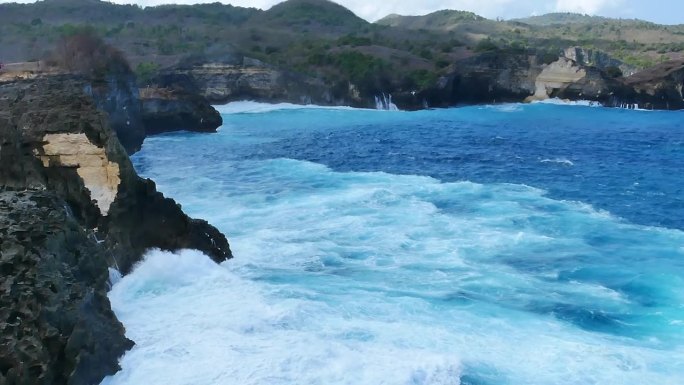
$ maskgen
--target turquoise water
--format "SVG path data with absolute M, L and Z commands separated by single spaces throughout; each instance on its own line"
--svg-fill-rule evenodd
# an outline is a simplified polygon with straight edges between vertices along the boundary
M 160 190 L 179 201 L 188 214 L 207 219 L 228 235 L 236 258 L 218 267 L 198 252 L 167 253 L 152 250 L 143 264 L 115 285 L 110 295 L 115 310 L 137 346 L 122 359 L 123 370 L 104 384 L 553 384 L 683 384 L 684 378 L 684 207 L 681 183 L 684 166 L 684 122 L 682 113 L 630 111 L 559 105 L 511 105 L 414 112 L 392 112 L 342 109 L 302 108 L 239 103 L 222 107 L 225 124 L 217 135 L 177 133 L 149 138 L 133 160 L 139 173 L 156 181 Z

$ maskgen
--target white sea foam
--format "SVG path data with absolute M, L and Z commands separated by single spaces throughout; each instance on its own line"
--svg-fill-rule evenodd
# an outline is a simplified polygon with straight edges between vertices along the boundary
M 523 111 L 524 104 L 518 103 L 507 103 L 503 104 L 493 105 L 484 106 L 483 108 L 496 110 L 496 111 L 512 113 L 516 112 L 520 112 Z
M 583 100 L 572 101 L 556 98 L 549 99 L 536 101 L 533 101 L 532 104 L 542 104 L 565 105 L 574 106 L 595 107 L 604 107 L 601 103 L 595 101 Z
M 409 346 L 410 340 L 419 337 L 400 325 L 379 321 L 348 318 L 326 304 L 295 297 L 283 300 L 269 297 L 268 291 L 287 290 L 274 287 L 266 290 L 223 267 L 216 265 L 199 252 L 187 250 L 176 254 L 158 251 L 149 252 L 137 269 L 115 286 L 110 295 L 114 310 L 127 327 L 127 335 L 137 343 L 122 361 L 123 372 L 105 380 L 102 384 L 207 384 L 431 384 L 458 385 L 460 369 L 457 357 Z M 415 332 L 428 332 L 419 328 Z
M 224 105 L 216 105 L 213 107 L 222 114 L 229 114 L 250 113 L 254 114 L 285 110 L 321 109 L 336 110 L 353 110 L 358 108 L 356 108 L 345 106 L 324 106 L 308 104 L 308 105 L 301 104 L 279 103 L 274 104 L 249 101 L 240 101 L 236 102 L 232 102 Z
M 134 272 L 116 284 L 110 295 L 114 309 L 137 346 L 122 359 L 123 371 L 103 383 L 107 385 L 122 384 L 357 384 L 458 384 L 464 375 L 480 383 L 602 385 L 650 383 L 678 385 L 684 370 L 684 351 L 680 348 L 649 348 L 626 338 L 586 331 L 551 315 L 532 312 L 538 302 L 602 308 L 618 312 L 627 304 L 624 296 L 597 283 L 555 280 L 558 271 L 547 268 L 577 255 L 596 253 L 587 240 L 599 229 L 614 237 L 635 229 L 580 205 L 548 199 L 541 190 L 519 185 L 483 185 L 469 182 L 443 183 L 429 177 L 399 176 L 383 173 L 339 173 L 317 164 L 286 159 L 245 161 L 225 174 L 194 175 L 184 183 L 164 183 L 179 169 L 165 161 L 148 167 L 148 172 L 193 214 L 211 220 L 229 235 L 235 259 L 218 266 L 196 251 L 174 254 L 153 250 Z M 680 239 L 682 234 L 656 234 Z
M 399 111 L 399 109 L 395 103 L 393 103 L 391 94 L 388 95 L 383 93 L 383 94 L 375 96 L 375 100 L 376 110 L 391 111 Z
M 574 163 L 568 159 L 563 157 L 559 157 L 561 158 L 549 158 L 543 159 L 539 162 L 544 163 L 548 163 L 557 164 L 570 167 L 574 166 Z
M 122 279 L 122 275 L 117 269 L 113 268 L 109 268 L 108 270 L 109 276 L 109 285 L 112 286 L 117 283 Z

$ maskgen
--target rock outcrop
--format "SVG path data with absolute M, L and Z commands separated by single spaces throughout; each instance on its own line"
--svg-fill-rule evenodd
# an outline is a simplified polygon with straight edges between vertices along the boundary
M 99 110 L 92 97 L 85 92 L 88 82 L 74 77 L 52 77 L 0 85 L 0 184 L 4 192 L 0 204 L 0 228 L 2 244 L 0 296 L 2 300 L 0 372 L 6 384 L 93 384 L 117 369 L 117 357 L 131 344 L 123 337 L 123 330 L 111 313 L 104 291 L 107 267 L 114 267 L 127 274 L 148 248 L 171 250 L 190 248 L 201 250 L 219 263 L 232 256 L 226 237 L 206 222 L 189 218 L 174 201 L 157 192 L 153 182 L 138 177 L 124 149 L 109 125 L 109 115 Z
M 140 149 L 146 135 L 146 130 L 143 123 L 140 98 L 135 76 L 131 73 L 110 75 L 102 79 L 91 80 L 84 86 L 85 92 L 93 98 L 97 108 L 109 114 L 109 124 L 116 134 L 120 142 L 130 155 Z
M 20 191 L 0 191 L 0 269 L 2 276 L 0 287 L 0 383 L 48 385 L 57 384 L 98 384 L 104 376 L 113 374 L 119 369 L 118 358 L 134 344 L 124 336 L 124 329 L 112 311 L 107 297 L 108 273 L 105 250 L 99 246 L 92 233 L 84 230 L 70 212 L 67 204 L 52 192 L 36 190 Z
M 101 77 L 83 76 L 83 90 L 94 102 L 98 109 L 107 113 L 109 125 L 128 154 L 132 154 L 140 150 L 146 136 L 172 131 L 183 130 L 201 132 L 214 132 L 222 123 L 222 118 L 197 87 L 182 76 L 169 76 L 165 73 L 158 76 L 146 87 L 139 89 L 136 76 L 130 70 Z M 21 80 L 51 78 L 57 76 L 68 76 L 64 70 L 44 65 L 42 71 L 32 72 L 30 77 L 0 77 L 0 83 L 14 83 Z
M 684 84 L 684 59 L 680 59 L 663 63 L 626 78 L 625 82 L 629 87 L 631 91 L 629 94 L 623 94 L 614 101 L 615 105 L 625 104 L 629 104 L 637 106 L 644 109 L 658 109 L 675 110 L 684 109 L 684 96 L 683 92 Z
M 150 82 L 149 86 L 140 89 L 140 94 L 142 105 L 142 119 L 147 136 L 164 132 L 183 130 L 202 132 L 215 132 L 223 123 L 221 115 L 214 109 L 206 98 L 202 96 L 201 92 L 187 75 L 170 73 L 162 73 Z
M 536 89 L 535 84 L 537 77 L 543 70 L 542 65 L 536 56 L 525 53 L 499 52 L 490 52 L 458 61 L 452 65 L 452 69 L 448 74 L 440 77 L 434 87 L 414 93 L 401 93 L 393 94 L 394 99 L 401 109 L 418 109 L 428 107 L 445 107 L 457 105 L 484 104 L 510 102 L 519 102 L 534 94 Z
M 604 101 L 615 88 L 619 87 L 618 83 L 605 75 L 602 71 L 595 67 L 587 67 L 562 56 L 559 60 L 543 67 L 542 71 L 537 77 L 535 81 L 535 94 L 527 99 L 528 100 L 544 100 L 550 98 L 556 98 L 574 100 L 583 100 Z
M 606 53 L 598 50 L 590 49 L 586 49 L 582 47 L 571 47 L 563 50 L 563 56 L 583 66 L 595 67 L 604 71 L 612 67 L 617 68 L 626 76 L 629 76 L 637 72 L 636 68 L 610 56 Z
M 192 246 L 205 252 L 219 262 L 231 255 L 225 238 L 204 222 L 189 219 L 174 202 L 158 193 L 153 182 L 138 177 L 129 159 L 108 124 L 108 115 L 98 110 L 90 97 L 83 92 L 83 80 L 63 77 L 16 83 L 0 86 L 0 110 L 3 111 L 0 132 L 3 141 L 0 150 L 0 184 L 16 189 L 37 188 L 53 190 L 70 205 L 75 215 L 87 228 L 98 229 L 98 235 L 116 256 L 116 265 L 126 273 L 144 250 L 153 247 L 171 250 Z
M 233 57 L 219 61 L 205 60 L 185 63 L 171 72 L 179 77 L 185 77 L 182 81 L 189 80 L 193 86 L 211 103 L 218 104 L 241 100 L 256 100 L 266 102 L 288 102 L 302 104 L 318 104 L 322 105 L 345 104 L 345 100 L 341 98 L 335 98 L 328 87 L 320 80 L 273 67 L 257 60 L 246 57 Z
M 134 74 L 119 74 L 114 76 L 108 76 L 102 80 L 90 80 L 85 87 L 85 92 L 92 97 L 98 108 L 109 115 L 109 123 L 128 154 L 136 153 L 141 147 L 146 136 L 173 131 L 183 130 L 201 132 L 214 132 L 222 123 L 222 117 L 201 94 L 199 89 L 182 76 L 174 77 L 162 74 L 152 81 L 149 86 L 139 89 Z
M 563 56 L 551 63 L 545 64 L 535 55 L 502 51 L 486 53 L 456 62 L 448 74 L 441 77 L 433 87 L 417 92 L 394 94 L 394 101 L 401 109 L 419 109 L 428 107 L 532 101 L 556 98 L 567 100 L 586 100 L 598 102 L 606 106 L 615 107 L 654 109 L 684 109 L 682 93 L 684 78 L 684 61 L 669 62 L 626 78 L 614 78 L 599 68 L 582 64 Z

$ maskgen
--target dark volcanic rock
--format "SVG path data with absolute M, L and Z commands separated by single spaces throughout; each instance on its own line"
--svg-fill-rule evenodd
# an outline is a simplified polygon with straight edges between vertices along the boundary
M 202 96 L 188 75 L 171 73 L 166 73 L 160 75 L 151 81 L 150 86 L 140 89 L 142 105 L 142 118 L 146 133 L 150 135 L 165 132 L 183 130 L 203 132 L 215 132 L 223 123 L 220 113 L 214 109 L 206 98 Z
M 434 87 L 414 93 L 403 92 L 393 95 L 396 102 L 402 109 L 417 109 L 429 107 L 446 107 L 458 105 L 484 104 L 510 102 L 521 102 L 535 93 L 535 80 L 543 69 L 536 56 L 523 53 L 514 53 L 498 51 L 483 54 L 461 60 L 453 64 L 452 69 L 447 75 L 441 77 Z
M 149 247 L 170 250 L 189 248 L 201 250 L 218 263 L 232 256 L 226 237 L 206 222 L 189 218 L 174 201 L 157 192 L 152 181 L 142 179 L 136 174 L 126 153 L 108 124 L 108 115 L 98 110 L 91 97 L 86 94 L 87 84 L 81 78 L 55 77 L 0 85 L 0 183 L 4 192 L 0 194 L 0 243 L 1 299 L 0 384 L 94 384 L 118 369 L 117 358 L 132 345 L 123 335 L 123 330 L 111 311 L 106 295 L 107 267 L 112 266 L 126 274 Z
M 459 61 L 455 66 L 454 72 L 449 76 L 447 85 L 444 89 L 448 94 L 452 103 L 460 104 L 491 103 L 518 101 L 523 100 L 534 92 L 535 86 L 535 80 L 541 71 L 541 67 L 534 55 L 499 52 L 492 52 Z
M 134 344 L 124 336 L 124 329 L 111 310 L 107 296 L 108 274 L 105 249 L 99 246 L 91 234 L 85 231 L 70 213 L 67 205 L 52 192 L 31 190 L 22 192 L 0 191 L 0 269 L 2 276 L 0 287 L 0 384 L 81 384 L 86 385 L 97 384 L 107 375 L 113 374 L 119 369 L 118 358 Z
M 75 215 L 86 228 L 98 228 L 98 236 L 109 247 L 116 259 L 115 263 L 122 272 L 127 273 L 144 250 L 153 247 L 168 250 L 190 247 L 201 250 L 219 262 L 231 257 L 229 246 L 224 236 L 204 221 L 193 220 L 186 216 L 174 201 L 157 192 L 153 182 L 138 177 L 127 155 L 108 125 L 108 116 L 96 109 L 91 99 L 83 91 L 83 81 L 68 78 L 44 79 L 22 82 L 0 86 L 0 163 L 0 185 L 16 188 L 46 188 L 54 191 L 69 204 Z
M 663 63 L 651 68 L 638 73 L 625 79 L 626 84 L 633 89 L 633 94 L 629 95 L 624 95 L 616 101 L 616 104 L 622 103 L 633 104 L 644 109 L 658 109 L 673 110 L 684 109 L 684 96 L 683 92 L 684 84 L 684 59 Z
M 456 62 L 449 74 L 440 78 L 435 86 L 426 90 L 414 93 L 396 93 L 393 98 L 400 108 L 413 109 L 461 105 L 532 101 L 553 98 L 568 100 L 586 100 L 599 102 L 606 106 L 651 109 L 684 109 L 684 98 L 681 91 L 684 86 L 684 61 L 675 61 L 663 64 L 626 78 L 613 78 L 598 67 L 584 65 L 566 57 L 561 57 L 553 63 L 544 64 L 534 55 L 501 51 L 482 54 Z
M 120 142 L 129 154 L 137 152 L 141 147 L 146 135 L 143 119 L 139 94 L 135 76 L 131 74 L 120 74 L 118 75 L 110 75 L 103 79 L 90 81 L 85 87 L 85 92 L 91 96 L 95 102 L 97 108 L 107 113 L 110 127 L 114 130 Z

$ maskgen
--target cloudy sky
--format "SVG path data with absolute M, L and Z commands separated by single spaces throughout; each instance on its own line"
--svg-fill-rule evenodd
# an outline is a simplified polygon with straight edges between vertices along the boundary
M 392 13 L 407 15 L 419 15 L 442 9 L 468 10 L 490 18 L 501 17 L 507 19 L 551 12 L 564 11 L 625 18 L 638 18 L 668 24 L 684 24 L 684 0 L 499 0 L 335 0 L 369 21 L 373 21 Z M 224 3 L 266 9 L 283 0 L 218 0 Z M 109 0 L 118 3 L 136 3 L 143 6 L 164 3 L 184 3 L 213 2 L 217 0 Z M 0 0 L 0 2 L 9 2 L 6 0 Z

